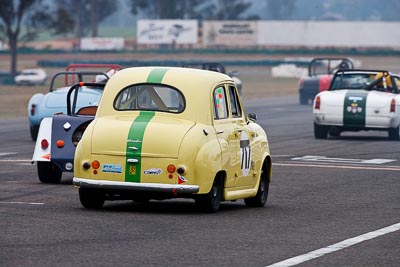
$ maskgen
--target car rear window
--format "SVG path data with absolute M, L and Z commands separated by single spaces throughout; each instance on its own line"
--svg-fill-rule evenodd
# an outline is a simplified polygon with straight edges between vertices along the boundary
M 175 88 L 166 85 L 158 84 L 135 84 L 127 87 L 120 91 L 114 101 L 114 108 L 119 111 L 130 110 L 146 110 L 179 113 L 185 109 L 185 99 L 182 93 Z

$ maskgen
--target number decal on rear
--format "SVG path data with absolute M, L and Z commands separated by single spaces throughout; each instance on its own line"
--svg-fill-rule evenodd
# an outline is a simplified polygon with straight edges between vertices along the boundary
M 249 174 L 251 163 L 251 150 L 250 141 L 248 136 L 247 133 L 243 131 L 241 135 L 240 144 L 240 148 L 241 166 L 242 174 L 243 176 L 247 176 Z

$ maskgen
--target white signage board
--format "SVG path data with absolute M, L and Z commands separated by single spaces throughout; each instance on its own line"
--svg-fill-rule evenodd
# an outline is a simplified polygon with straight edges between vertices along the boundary
M 81 50 L 123 50 L 124 48 L 124 38 L 111 38 L 98 37 L 94 38 L 82 38 L 81 41 L 81 45 L 80 43 Z
M 253 46 L 257 45 L 257 21 L 203 21 L 203 44 L 209 46 L 215 45 L 236 46 Z
M 137 20 L 137 43 L 140 44 L 196 44 L 198 41 L 198 24 L 197 20 Z
M 395 22 L 339 21 L 258 21 L 258 44 L 272 46 L 300 46 L 323 47 L 400 47 L 400 22 Z

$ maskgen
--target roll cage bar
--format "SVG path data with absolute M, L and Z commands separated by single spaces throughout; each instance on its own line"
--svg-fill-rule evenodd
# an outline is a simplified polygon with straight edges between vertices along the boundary
M 82 82 L 81 82 L 80 82 L 71 86 L 67 94 L 67 115 L 71 116 L 75 116 L 76 114 L 76 108 L 77 98 L 79 90 L 76 90 L 84 86 L 89 87 L 89 86 L 93 87 L 97 87 L 95 88 L 98 89 L 104 90 L 105 84 L 105 83 Z M 71 96 L 73 92 L 74 94 L 74 95 L 72 103 L 71 102 Z
M 309 76 L 314 76 L 320 74 L 330 74 L 334 73 L 335 70 L 339 70 L 343 69 L 345 70 L 354 69 L 354 64 L 350 59 L 346 58 L 336 58 L 332 57 L 334 58 L 315 58 L 310 61 L 308 68 L 308 72 Z M 325 61 L 326 63 L 327 61 L 326 68 L 326 72 L 324 73 L 317 73 L 317 67 L 321 67 Z M 339 64 L 331 65 L 335 62 L 338 62 L 339 60 Z
M 368 74 L 377 75 L 378 73 L 382 73 L 383 75 L 368 85 L 365 89 L 366 90 L 372 90 L 373 87 L 376 86 L 381 83 L 385 85 L 386 87 L 386 78 L 388 77 L 390 78 L 392 91 L 397 94 L 400 93 L 400 91 L 395 80 L 394 81 L 394 77 L 398 76 L 400 80 L 400 76 L 394 74 L 388 71 L 384 70 L 377 70 L 355 69 L 347 70 L 345 69 L 338 69 L 334 74 L 334 76 L 331 82 L 329 90 L 331 90 L 334 81 L 337 76 L 341 76 L 340 79 L 342 79 L 343 75 L 348 74 L 355 73 Z M 383 89 L 388 89 L 389 87 L 385 88 Z

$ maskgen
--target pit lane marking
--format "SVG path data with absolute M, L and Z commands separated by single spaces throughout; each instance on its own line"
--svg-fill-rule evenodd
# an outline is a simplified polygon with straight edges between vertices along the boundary
M 316 156 L 304 155 L 306 156 L 290 158 L 292 159 L 290 160 L 297 161 L 318 162 L 339 163 L 361 164 L 369 164 L 380 165 L 396 161 L 398 160 L 388 159 L 361 159 L 341 158 L 332 158 L 324 156 Z
M 297 265 L 313 259 L 321 257 L 327 254 L 341 250 L 365 241 L 373 239 L 383 235 L 391 233 L 400 230 L 400 223 L 399 223 L 383 228 L 373 231 L 351 238 L 345 240 L 322 248 L 297 256 L 275 263 L 271 265 L 265 267 L 281 267 L 285 266 L 285 267 Z

